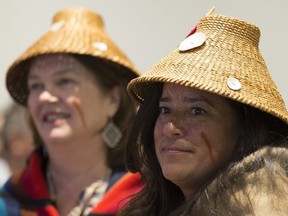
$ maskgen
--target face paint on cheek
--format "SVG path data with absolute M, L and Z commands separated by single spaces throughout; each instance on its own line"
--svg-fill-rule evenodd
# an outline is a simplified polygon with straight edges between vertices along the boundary
M 202 131 L 200 134 L 202 139 L 203 139 L 206 145 L 208 150 L 209 156 L 212 162 L 215 163 L 216 161 L 216 160 L 213 154 L 213 150 L 209 141 L 207 138 L 207 137 Z
M 73 105 L 76 111 L 77 109 L 77 113 L 78 112 L 84 128 L 87 129 L 87 126 L 85 121 L 83 112 L 80 106 L 80 104 L 79 100 L 78 100 L 74 98 L 73 97 L 70 101 L 72 105 L 72 107 Z

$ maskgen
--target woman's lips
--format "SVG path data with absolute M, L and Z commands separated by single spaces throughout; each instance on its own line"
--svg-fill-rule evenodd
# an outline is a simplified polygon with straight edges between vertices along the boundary
M 166 153 L 194 153 L 194 151 L 190 149 L 178 147 L 166 147 L 162 148 L 162 151 Z
M 53 122 L 57 120 L 63 119 L 67 119 L 70 118 L 70 115 L 66 113 L 58 113 L 52 112 L 54 113 L 47 113 L 43 115 L 43 121 L 49 123 Z

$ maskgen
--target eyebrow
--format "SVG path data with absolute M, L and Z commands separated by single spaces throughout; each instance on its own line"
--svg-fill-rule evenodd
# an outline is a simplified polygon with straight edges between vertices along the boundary
M 209 105 L 214 107 L 213 103 L 211 102 L 212 101 L 203 96 L 197 96 L 195 97 L 184 97 L 184 102 L 192 103 L 199 102 L 203 102 L 208 104 Z M 160 100 L 160 102 L 170 102 L 171 100 L 171 98 L 169 97 L 161 97 Z
M 63 69 L 65 70 L 61 70 L 56 73 L 58 74 L 54 74 L 53 77 L 56 76 L 56 77 L 59 76 L 64 75 L 71 72 L 75 73 L 75 70 L 67 69 Z M 26 79 L 38 79 L 39 76 L 37 75 L 32 75 L 28 74 L 28 78 Z

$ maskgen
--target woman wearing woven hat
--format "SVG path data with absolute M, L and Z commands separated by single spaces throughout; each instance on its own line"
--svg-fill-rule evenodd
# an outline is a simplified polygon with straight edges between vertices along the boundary
M 288 114 L 283 101 L 269 73 L 258 48 L 260 33 L 259 29 L 254 25 L 238 19 L 209 13 L 201 19 L 197 25 L 178 47 L 152 67 L 148 72 L 133 80 L 128 85 L 128 92 L 140 104 L 127 150 L 127 162 L 131 171 L 139 171 L 145 181 L 145 187 L 123 210 L 120 215 L 202 215 L 288 215 L 288 166 L 288 151 L 287 147 L 288 131 Z
M 137 71 L 128 59 L 122 52 L 111 40 L 104 30 L 102 18 L 97 14 L 84 8 L 67 8 L 55 14 L 50 30 L 17 59 L 9 69 L 7 75 L 7 87 L 12 97 L 19 103 L 27 107 L 30 112 L 32 121 L 35 128 L 35 141 L 39 146 L 30 156 L 26 170 L 19 174 L 14 174 L 2 189 L 2 194 L 6 199 L 1 200 L 2 211 L 1 215 L 89 215 L 115 215 L 120 208 L 127 202 L 127 197 L 139 191 L 142 187 L 139 174 L 127 173 L 125 167 L 124 148 L 130 123 L 134 118 L 136 111 L 136 104 L 128 96 L 126 92 L 127 83 L 138 75 Z

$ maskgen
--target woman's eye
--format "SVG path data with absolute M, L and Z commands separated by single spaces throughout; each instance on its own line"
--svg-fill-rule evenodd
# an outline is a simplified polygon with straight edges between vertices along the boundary
M 193 107 L 191 111 L 192 115 L 202 115 L 206 113 L 207 112 L 203 109 L 198 107 L 194 107 L 194 109 Z
M 170 109 L 166 107 L 159 107 L 159 113 L 162 114 L 166 114 L 170 113 Z
M 64 85 L 70 84 L 74 82 L 72 79 L 67 78 L 63 78 L 57 81 L 57 85 L 62 86 L 66 86 Z
M 40 83 L 33 83 L 29 85 L 29 91 L 40 91 L 44 89 L 44 85 Z

